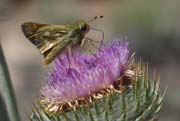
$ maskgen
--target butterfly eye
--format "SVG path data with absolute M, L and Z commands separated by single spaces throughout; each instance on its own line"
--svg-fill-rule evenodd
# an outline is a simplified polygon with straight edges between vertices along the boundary
M 87 30 L 87 26 L 85 25 L 83 26 L 82 26 L 81 30 L 84 31 L 86 31 Z

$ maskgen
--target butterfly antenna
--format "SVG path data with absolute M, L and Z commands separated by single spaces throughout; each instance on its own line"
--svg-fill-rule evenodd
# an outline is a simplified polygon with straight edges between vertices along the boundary
M 104 31 L 99 29 L 94 28 L 90 28 L 90 30 L 93 30 L 98 31 L 102 33 L 102 39 L 100 45 L 100 52 L 103 44 L 104 38 Z
M 95 20 L 103 18 L 103 16 L 95 16 L 94 18 L 88 21 L 88 23 L 94 22 Z

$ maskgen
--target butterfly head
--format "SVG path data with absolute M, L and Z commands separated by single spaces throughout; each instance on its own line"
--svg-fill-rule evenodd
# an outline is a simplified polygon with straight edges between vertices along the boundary
M 89 32 L 90 28 L 90 25 L 85 21 L 84 20 L 80 20 L 78 23 L 79 29 L 80 29 L 82 33 L 87 34 L 85 33 Z

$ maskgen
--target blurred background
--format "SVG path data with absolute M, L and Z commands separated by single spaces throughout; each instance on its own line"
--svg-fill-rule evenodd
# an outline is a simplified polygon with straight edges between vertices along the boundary
M 104 15 L 103 19 L 95 21 L 90 25 L 105 32 L 105 37 L 104 39 L 106 43 L 115 38 L 128 36 L 129 44 L 131 52 L 136 52 L 136 59 L 142 58 L 142 60 L 149 63 L 150 73 L 152 73 L 155 67 L 159 75 L 161 75 L 161 86 L 163 90 L 167 85 L 168 88 L 167 98 L 160 117 L 160 121 L 180 121 L 180 44 L 180 0 L 68 0 L 0 0 L 0 38 L 8 64 L 16 95 L 19 109 L 23 120 L 27 120 L 26 113 L 31 111 L 30 107 L 35 98 L 37 97 L 45 80 L 45 72 L 41 65 L 42 57 L 38 51 L 24 36 L 21 30 L 21 24 L 24 22 L 30 21 L 53 24 L 67 24 L 76 21 L 80 19 L 89 20 L 95 16 Z M 87 36 L 94 38 L 91 33 Z M 99 33 L 95 33 L 95 36 L 99 36 Z

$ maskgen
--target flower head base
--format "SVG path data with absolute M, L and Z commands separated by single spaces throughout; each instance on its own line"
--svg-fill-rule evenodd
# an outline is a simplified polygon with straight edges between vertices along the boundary
M 109 44 L 109 46 L 102 48 L 102 50 L 97 52 L 93 55 L 85 55 L 79 53 L 81 52 L 75 52 L 68 58 L 67 54 L 62 55 L 58 58 L 55 61 L 55 66 L 53 70 L 48 74 L 47 81 L 46 85 L 43 88 L 41 92 L 42 92 L 43 97 L 49 101 L 57 102 L 60 103 L 69 102 L 90 96 L 90 95 L 100 91 L 100 90 L 111 87 L 118 78 L 122 76 L 123 71 L 127 68 L 129 61 L 129 56 L 128 43 L 124 41 L 118 39 L 113 41 Z

